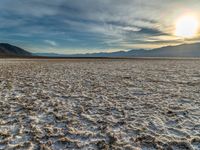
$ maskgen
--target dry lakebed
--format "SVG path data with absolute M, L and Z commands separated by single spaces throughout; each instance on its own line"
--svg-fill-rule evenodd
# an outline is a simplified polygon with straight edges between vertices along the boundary
M 0 59 L 0 149 L 12 150 L 13 149 L 35 150 L 39 149 L 48 150 L 76 149 L 91 150 L 101 149 L 114 150 L 183 150 L 200 150 L 200 60 L 187 60 L 173 59 L 169 60 L 131 59 L 59 59 Z

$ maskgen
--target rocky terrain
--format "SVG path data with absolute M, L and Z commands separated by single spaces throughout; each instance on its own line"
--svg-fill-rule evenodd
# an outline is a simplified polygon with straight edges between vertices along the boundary
M 47 150 L 68 149 L 111 149 L 144 150 L 200 150 L 200 60 L 48 60 L 0 59 L 0 149 L 43 149 Z

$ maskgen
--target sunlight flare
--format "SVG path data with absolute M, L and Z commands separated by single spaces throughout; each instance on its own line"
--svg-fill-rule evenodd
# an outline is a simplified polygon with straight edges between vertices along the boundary
M 183 16 L 177 20 L 176 25 L 175 35 L 180 37 L 187 38 L 192 38 L 196 36 L 198 32 L 199 26 L 199 22 L 196 16 L 192 15 L 185 15 L 187 16 Z

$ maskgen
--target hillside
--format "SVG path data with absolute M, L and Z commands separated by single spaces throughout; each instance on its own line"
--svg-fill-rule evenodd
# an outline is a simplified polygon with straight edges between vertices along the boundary
M 22 56 L 31 56 L 33 55 L 29 52 L 21 48 L 11 45 L 7 43 L 0 43 L 0 57 L 10 57 L 17 56 L 15 57 Z

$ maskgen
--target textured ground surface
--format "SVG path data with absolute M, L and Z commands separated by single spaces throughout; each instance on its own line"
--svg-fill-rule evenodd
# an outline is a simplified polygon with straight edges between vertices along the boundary
M 200 60 L 93 60 L 70 60 L 66 61 L 60 60 L 0 60 L 0 149 L 88 149 L 124 149 L 147 150 L 165 149 L 168 150 L 200 150 Z

